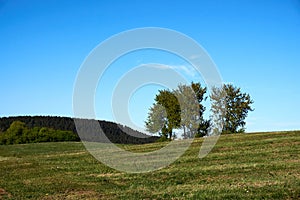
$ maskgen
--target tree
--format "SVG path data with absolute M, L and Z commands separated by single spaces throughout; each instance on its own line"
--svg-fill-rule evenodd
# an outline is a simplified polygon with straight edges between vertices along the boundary
M 191 138 L 195 136 L 197 134 L 198 136 L 199 131 L 202 131 L 203 126 L 200 125 L 204 123 L 203 114 L 206 108 L 202 105 L 202 101 L 206 99 L 205 95 L 206 91 L 206 87 L 202 88 L 200 83 L 194 83 L 192 82 L 190 86 L 186 85 L 179 85 L 177 89 L 173 91 L 175 95 L 178 99 L 180 104 L 181 112 L 181 127 L 183 130 L 183 137 L 186 138 Z
M 170 91 L 168 90 L 159 90 L 159 94 L 158 95 L 157 94 L 155 99 L 156 103 L 150 108 L 149 114 L 146 123 L 145 121 L 146 127 L 146 128 L 149 132 L 154 133 L 161 131 L 160 134 L 165 137 L 171 139 L 173 135 L 173 129 L 181 127 L 180 126 L 180 106 L 176 96 Z
M 250 97 L 250 95 L 246 93 L 242 93 L 240 88 L 235 87 L 231 84 L 225 84 L 220 88 L 213 88 L 210 96 L 212 103 L 211 110 L 215 117 L 215 120 L 220 120 L 223 126 L 222 129 L 222 133 L 228 134 L 229 133 L 236 133 L 245 131 L 245 123 L 246 125 L 245 119 L 249 111 L 255 110 L 251 106 L 254 102 Z
M 207 120 L 203 119 L 199 124 L 199 126 L 197 130 L 197 132 L 195 136 L 196 137 L 202 137 L 208 134 L 210 127 L 211 129 L 212 124 L 210 119 Z
M 199 112 L 200 120 L 196 135 L 198 138 L 199 136 L 201 137 L 207 134 L 211 123 L 210 120 L 205 120 L 203 116 L 206 109 L 202 102 L 207 100 L 207 96 L 205 96 L 207 89 L 206 87 L 202 87 L 200 83 L 199 82 L 197 83 L 192 82 L 191 85 L 195 93 L 198 103 L 199 108 Z
M 152 133 L 156 133 L 162 130 L 164 126 L 164 130 L 166 129 L 167 117 L 166 111 L 164 107 L 162 105 L 155 103 L 149 110 L 148 118 L 146 122 L 146 130 Z M 166 139 L 167 137 L 167 132 L 165 131 L 162 133 L 161 133 Z
M 10 144 L 17 143 L 15 144 L 24 143 L 26 140 L 25 136 L 28 132 L 29 131 L 24 122 L 18 121 L 14 121 L 7 130 L 6 133 L 6 134 L 10 136 L 10 137 L 7 138 L 7 144 Z
M 203 118 L 203 114 L 206 108 L 202 105 L 202 101 L 206 99 L 204 96 L 206 92 L 206 88 L 201 87 L 200 83 L 191 83 L 191 86 L 186 85 L 179 85 L 176 89 L 172 91 L 166 90 L 160 90 L 158 95 L 156 95 L 155 102 L 149 110 L 147 121 L 145 122 L 146 128 L 149 132 L 154 133 L 160 132 L 161 136 L 171 139 L 173 135 L 173 129 L 181 128 L 183 131 L 183 138 L 192 138 L 201 131 L 203 132 L 203 125 L 207 124 Z

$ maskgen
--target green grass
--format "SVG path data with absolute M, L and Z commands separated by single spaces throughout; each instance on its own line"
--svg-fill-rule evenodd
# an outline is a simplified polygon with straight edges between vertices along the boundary
M 122 173 L 105 166 L 91 156 L 80 142 L 47 143 L 0 146 L 0 199 L 108 199 L 300 199 L 300 132 L 289 132 L 264 133 L 231 135 L 221 136 L 217 144 L 209 155 L 202 159 L 197 158 L 203 138 L 195 140 L 189 149 L 179 160 L 167 167 L 158 171 L 140 174 L 130 174 Z M 143 145 L 127 145 L 123 147 L 133 151 L 147 151 L 155 149 L 165 144 L 156 143 Z

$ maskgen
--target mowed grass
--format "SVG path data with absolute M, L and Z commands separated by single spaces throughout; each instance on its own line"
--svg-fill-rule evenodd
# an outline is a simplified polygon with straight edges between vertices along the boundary
M 203 139 L 196 139 L 186 153 L 179 159 L 168 167 L 154 172 L 138 174 L 129 174 L 117 171 L 102 164 L 90 155 L 85 149 L 82 143 L 78 142 L 30 144 L 20 145 L 0 146 L 0 199 L 122 199 L 300 199 L 300 132 L 295 130 L 290 132 L 259 133 L 251 134 L 225 135 L 220 137 L 219 141 L 210 154 L 202 159 L 197 158 Z M 159 143 L 142 145 L 127 145 L 123 147 L 133 151 L 147 151 L 159 148 L 165 144 Z

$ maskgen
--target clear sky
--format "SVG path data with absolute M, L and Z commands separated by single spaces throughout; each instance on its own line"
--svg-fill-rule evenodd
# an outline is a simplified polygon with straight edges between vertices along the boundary
M 219 0 L 200 1 L 182 0 L 163 1 L 159 0 L 144 1 L 130 0 L 126 1 L 106 0 L 94 1 L 2 0 L 0 4 L 0 89 L 1 93 L 0 104 L 0 116 L 31 115 L 50 115 L 73 116 L 72 105 L 73 88 L 79 68 L 89 52 L 104 40 L 117 33 L 135 28 L 150 27 L 159 27 L 172 29 L 183 33 L 191 37 L 204 47 L 216 64 L 225 82 L 232 83 L 251 95 L 255 102 L 253 106 L 256 110 L 248 115 L 246 128 L 248 132 L 258 131 L 289 130 L 300 129 L 300 12 L 300 2 L 295 0 L 231 0 L 227 1 Z M 161 62 L 167 65 L 177 66 L 178 70 L 188 74 L 187 68 L 179 68 L 186 64 L 176 57 L 159 52 L 149 51 L 141 51 L 126 56 L 116 61 L 103 81 L 117 80 L 124 73 L 137 65 L 149 62 Z M 141 125 L 147 114 L 148 108 L 153 102 L 153 98 L 158 87 L 143 87 L 135 93 L 130 101 L 129 109 L 131 117 L 136 124 Z M 96 110 L 98 119 L 114 120 L 111 114 L 109 92 L 114 87 L 105 87 L 102 92 L 100 81 L 96 96 Z M 201 77 L 191 76 L 189 80 L 200 81 Z M 119 66 L 123 66 L 122 70 L 117 70 Z

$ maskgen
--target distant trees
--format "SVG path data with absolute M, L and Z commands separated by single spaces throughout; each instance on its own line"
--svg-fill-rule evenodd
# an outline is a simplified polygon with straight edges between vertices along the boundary
M 142 133 L 138 131 L 134 130 L 129 127 L 118 124 L 112 122 L 100 120 L 76 119 L 78 121 L 82 122 L 84 131 L 87 133 L 87 137 L 79 138 L 75 124 L 74 119 L 69 117 L 49 116 L 17 116 L 13 117 L 0 117 L 0 140 L 5 141 L 0 144 L 24 143 L 24 137 L 26 138 L 25 143 L 30 142 L 35 142 L 56 141 L 60 141 L 61 133 L 65 131 L 71 134 L 76 136 L 76 140 L 78 141 L 81 139 L 85 141 L 103 142 L 99 136 L 92 127 L 90 127 L 91 121 L 98 122 L 103 132 L 106 136 L 112 143 L 129 144 L 138 144 L 151 143 L 156 141 L 160 138 L 157 136 L 153 136 L 149 137 Z M 16 135 L 16 137 L 11 137 L 12 135 L 7 133 L 13 133 L 9 129 L 13 123 L 19 128 L 14 128 L 18 130 L 22 130 L 22 134 Z M 19 138 L 20 142 L 15 140 L 21 135 L 25 136 L 22 138 Z M 40 138 L 39 140 L 35 140 L 36 136 Z M 15 142 L 10 142 L 11 138 L 16 138 L 12 140 Z M 52 137 L 58 139 L 49 139 Z M 16 134 L 21 132 L 16 131 Z
M 168 138 L 171 139 L 173 135 L 173 129 L 175 128 L 179 128 L 180 126 L 180 106 L 178 100 L 175 95 L 171 91 L 167 90 L 160 90 L 158 95 L 156 95 L 155 99 L 156 103 L 150 108 L 150 112 L 148 118 L 146 122 L 146 127 L 148 131 L 154 133 L 160 131 L 162 137 L 166 139 Z
M 206 108 L 202 105 L 202 101 L 206 99 L 204 96 L 206 92 L 206 88 L 201 87 L 200 83 L 191 83 L 191 86 L 185 85 L 179 85 L 176 89 L 172 91 L 166 90 L 159 90 L 159 92 L 155 98 L 155 102 L 151 108 L 150 108 L 147 120 L 145 123 L 147 130 L 152 133 L 160 133 L 162 137 L 171 139 L 174 135 L 173 134 L 173 129 L 181 128 L 183 131 L 183 138 L 190 138 L 201 132 L 200 127 L 201 128 L 200 124 L 208 123 L 203 119 L 203 114 Z
M 211 103 L 211 110 L 214 116 L 209 119 L 204 119 L 203 114 L 206 109 L 203 103 L 207 98 L 206 94 L 207 88 L 201 86 L 201 84 L 192 82 L 191 85 L 180 85 L 174 90 L 159 90 L 159 91 L 155 98 L 155 102 L 152 107 L 150 107 L 147 120 L 145 124 L 147 130 L 152 133 L 159 133 L 162 137 L 170 139 L 175 136 L 174 135 L 173 129 L 180 129 L 183 131 L 182 138 L 190 138 L 196 136 L 200 137 L 206 135 L 210 129 L 213 129 L 212 125 L 215 119 L 222 122 L 222 133 L 236 133 L 245 131 L 245 119 L 249 111 L 253 111 L 251 105 L 253 101 L 248 93 L 242 93 L 240 88 L 235 87 L 230 84 L 226 84 L 219 88 L 213 88 L 210 95 Z
M 252 107 L 253 101 L 249 94 L 242 92 L 240 88 L 236 87 L 231 84 L 226 84 L 219 88 L 213 88 L 210 95 L 212 116 L 208 119 L 204 119 L 204 113 L 206 109 L 203 103 L 208 97 L 206 96 L 207 88 L 201 86 L 201 83 L 192 83 L 189 85 L 179 85 L 175 90 L 160 90 L 155 98 L 155 102 L 149 110 L 148 117 L 145 123 L 147 130 L 152 133 L 160 133 L 162 139 L 171 139 L 177 136 L 175 133 L 179 129 L 183 131 L 182 138 L 190 138 L 196 136 L 200 137 L 205 135 L 209 132 L 214 132 L 216 121 L 221 122 L 221 131 L 226 134 L 231 133 L 245 132 L 245 120 L 249 112 L 254 110 Z M 20 116 L 18 117 L 4 117 L 0 118 L 0 144 L 7 144 L 37 142 L 80 140 L 74 123 L 74 119 L 67 117 L 37 116 Z M 103 132 L 111 142 L 115 143 L 130 144 L 140 144 L 154 142 L 160 138 L 156 136 L 147 137 L 142 133 L 125 126 L 120 125 L 112 122 L 92 120 L 98 122 Z M 82 122 L 84 130 L 89 134 L 86 139 L 80 138 L 88 142 L 92 138 L 96 138 L 97 142 L 102 142 L 101 137 L 97 137 L 97 133 L 89 126 L 89 120 L 83 119 L 75 119 Z
M 14 121 L 6 131 L 0 135 L 0 144 L 22 144 L 26 143 L 47 142 L 69 141 L 77 141 L 79 140 L 78 136 L 71 131 L 55 130 L 51 128 L 42 127 L 38 127 L 30 128 L 26 127 L 25 123 L 20 121 Z
M 14 121 L 7 130 L 5 134 L 4 132 L 5 143 L 10 144 L 17 143 L 17 144 L 21 143 L 25 143 L 26 141 L 26 137 L 25 139 L 24 135 L 28 134 L 29 130 L 26 126 L 25 123 L 18 121 Z
M 246 93 L 242 93 L 240 88 L 236 87 L 231 84 L 225 84 L 220 88 L 213 88 L 210 96 L 212 103 L 212 113 L 218 113 L 222 109 L 226 110 L 221 118 L 223 126 L 222 131 L 223 134 L 245 132 L 245 124 L 246 124 L 245 120 L 249 111 L 255 110 L 251 106 L 254 101 L 250 97 L 250 95 Z M 225 105 L 224 109 L 219 106 L 224 106 Z M 224 102 L 221 105 L 220 102 Z
M 204 112 L 206 108 L 203 106 L 202 102 L 208 98 L 205 95 L 207 90 L 205 87 L 201 87 L 201 83 L 194 83 L 192 82 L 190 86 L 186 85 L 178 85 L 177 89 L 173 90 L 175 95 L 179 100 L 180 104 L 180 108 L 181 114 L 180 112 L 181 121 L 180 125 L 183 130 L 183 138 L 191 138 L 202 133 L 206 131 L 207 130 L 201 129 L 205 127 L 200 125 L 202 125 L 206 123 L 203 117 Z

